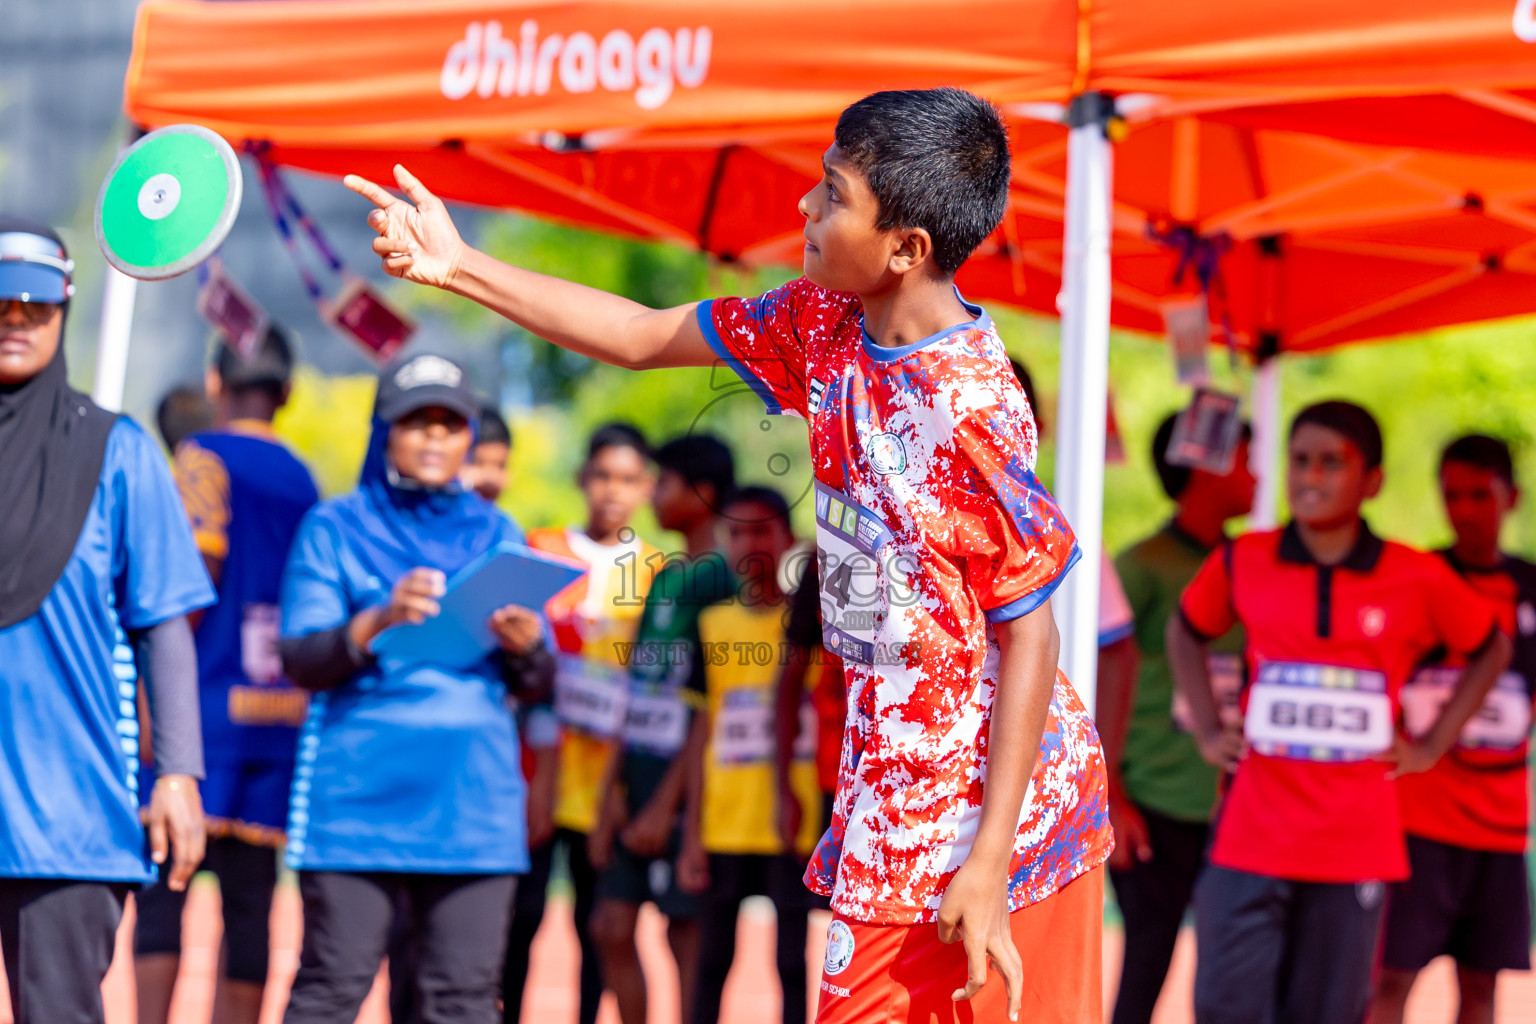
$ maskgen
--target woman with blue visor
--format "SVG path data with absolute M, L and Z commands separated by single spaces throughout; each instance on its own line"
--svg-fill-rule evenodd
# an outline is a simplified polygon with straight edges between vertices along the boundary
M 68 386 L 63 339 L 74 267 L 59 236 L 47 226 L 0 215 L 0 573 L 0 937 L 16 1024 L 104 1020 L 99 986 L 110 964 L 123 901 L 129 889 L 153 881 L 170 852 L 169 886 L 184 890 L 203 854 L 204 836 L 197 784 L 202 768 L 196 658 L 187 614 L 215 600 L 167 464 L 155 443 L 132 420 L 104 411 Z M 142 674 L 151 710 L 157 775 L 142 826 L 139 809 L 137 688 Z
M 397 904 L 410 920 L 406 946 L 414 963 L 417 1015 L 422 1024 L 499 1021 L 496 999 L 516 873 L 527 872 L 525 789 L 516 724 L 507 696 L 547 701 L 556 663 L 542 644 L 542 625 L 535 613 L 509 604 L 489 620 L 499 647 L 469 666 L 375 655 L 372 641 L 387 628 L 436 616 L 448 577 L 500 544 L 523 536 L 511 519 L 457 481 L 473 441 L 480 405 L 460 365 L 436 355 L 418 355 L 387 366 L 380 376 L 370 443 L 357 491 L 314 507 L 299 527 L 284 578 L 282 655 L 287 676 L 314 694 L 300 741 L 289 812 L 287 860 L 299 873 L 305 924 L 301 960 L 286 1013 L 286 1024 L 319 1024 L 352 1019 L 368 994 L 386 951 Z

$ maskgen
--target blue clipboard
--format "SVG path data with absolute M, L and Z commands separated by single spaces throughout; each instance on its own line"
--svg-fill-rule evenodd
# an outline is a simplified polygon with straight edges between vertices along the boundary
M 429 662 L 452 668 L 469 668 L 482 662 L 498 645 L 487 623 L 493 612 L 508 604 L 520 605 L 541 614 L 547 601 L 586 573 L 585 564 L 540 552 L 519 544 L 503 543 L 453 575 L 440 602 L 441 614 L 420 624 L 404 624 L 384 630 L 373 640 L 372 651 L 379 656 L 410 662 Z

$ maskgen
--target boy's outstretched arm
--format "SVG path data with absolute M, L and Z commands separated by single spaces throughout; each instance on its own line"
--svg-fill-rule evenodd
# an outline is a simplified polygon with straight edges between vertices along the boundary
M 1004 977 L 1010 1021 L 1017 1019 L 1022 993 L 1022 960 L 1011 937 L 1008 902 L 1011 862 L 1025 794 L 1036 762 L 1054 688 L 1060 642 L 1049 599 L 1028 614 L 994 625 L 1000 651 L 998 678 L 990 716 L 987 763 L 981 815 L 972 848 L 946 890 L 938 912 L 938 937 L 947 944 L 962 939 L 967 955 L 969 981 L 952 995 L 957 1000 L 969 999 L 986 983 L 988 959 Z
M 694 303 L 658 311 L 603 291 L 511 266 L 463 243 L 443 203 L 403 167 L 395 165 L 395 180 L 411 201 L 401 200 L 374 182 L 349 174 L 343 183 L 376 204 L 367 221 L 380 235 L 372 244 L 389 275 L 462 294 L 561 347 L 620 366 L 636 369 L 710 364 L 716 359 L 697 323 Z

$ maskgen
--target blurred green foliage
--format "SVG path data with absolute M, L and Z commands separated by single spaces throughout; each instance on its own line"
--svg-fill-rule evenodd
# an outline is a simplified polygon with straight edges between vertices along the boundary
M 766 417 L 756 399 L 726 367 L 628 372 L 563 353 L 463 299 L 404 285 L 395 294 L 406 306 L 447 316 L 461 336 L 489 338 L 517 356 L 502 362 L 528 378 L 518 382 L 534 402 L 508 411 L 515 435 L 512 482 L 501 503 L 526 527 L 582 522 L 584 505 L 574 481 L 590 430 L 610 420 L 631 420 L 656 444 L 692 430 L 713 430 L 735 448 L 741 481 L 776 485 L 794 502 L 810 483 L 804 422 L 792 417 Z M 1308 402 L 1337 396 L 1359 401 L 1380 417 L 1387 440 L 1386 487 L 1367 512 L 1378 531 L 1422 546 L 1449 539 L 1434 482 L 1438 451 L 1452 435 L 1476 429 L 1511 439 L 1523 479 L 1536 479 L 1536 456 L 1528 423 L 1536 401 L 1536 325 L 1524 320 L 1444 331 L 1385 344 L 1359 345 L 1316 356 L 1286 356 L 1281 376 L 1285 418 Z M 627 241 L 517 217 L 488 218 L 477 244 L 522 266 L 600 287 L 657 307 L 723 294 L 755 294 L 788 278 L 787 271 L 742 272 L 672 246 Z M 1105 536 L 1110 550 L 1118 550 L 1154 529 L 1170 510 L 1151 469 L 1149 441 L 1160 419 L 1187 401 L 1164 345 L 1143 337 L 1117 334 L 1111 340 L 1110 368 L 1114 405 L 1127 459 L 1106 472 Z M 352 487 L 366 443 L 373 382 L 367 377 L 331 378 L 302 372 L 277 428 L 309 462 L 327 495 Z M 1032 370 L 1047 428 L 1038 471 L 1051 481 L 1059 344 L 1057 322 L 999 307 L 991 309 L 1006 345 Z M 1513 550 L 1536 556 L 1536 508 L 1526 502 L 1511 519 L 1507 540 Z M 1249 372 L 1215 349 L 1210 361 L 1216 385 L 1247 392 Z M 635 526 L 654 543 L 669 546 L 677 539 L 660 535 L 647 509 Z M 803 502 L 796 509 L 797 529 L 809 536 L 810 513 Z

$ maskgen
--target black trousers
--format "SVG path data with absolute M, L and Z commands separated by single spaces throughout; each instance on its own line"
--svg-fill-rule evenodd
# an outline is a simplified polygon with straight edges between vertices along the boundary
M 777 912 L 776 960 L 782 991 L 782 1024 L 806 1024 L 806 945 L 808 914 L 813 905 L 813 895 L 803 885 L 804 865 L 791 855 L 753 855 L 711 854 L 709 867 L 710 883 L 701 900 L 699 954 L 695 1000 L 694 1024 L 717 1024 L 725 981 L 734 959 L 740 902 L 748 896 L 767 895 Z
M 1210 865 L 1203 871 L 1195 892 L 1198 956 L 1195 989 L 1196 1024 L 1360 1024 L 1366 1013 L 1385 888 L 1382 882 L 1332 884 L 1289 881 Z
M 529 951 L 544 916 L 548 884 L 556 845 L 563 845 L 567 852 L 574 895 L 574 922 L 581 955 L 579 989 L 579 1024 L 595 1024 L 603 988 L 599 953 L 591 937 L 590 927 L 597 876 L 588 858 L 585 834 L 561 827 L 552 840 L 541 848 L 530 850 L 530 872 L 520 880 L 514 902 L 502 972 L 503 1024 L 517 1024 L 520 1018 L 529 964 Z
M 416 973 L 417 1019 L 427 1024 L 495 1024 L 498 973 L 515 882 L 513 875 L 441 875 L 304 871 L 299 879 L 304 911 L 304 934 L 301 958 L 284 1019 L 285 1024 L 326 1024 L 354 1019 L 368 993 L 384 957 L 397 902 L 403 892 L 409 903 L 418 960 Z
M 211 871 L 219 881 L 224 928 L 225 974 L 232 980 L 264 985 L 268 974 L 270 937 L 269 922 L 277 874 L 277 853 L 273 848 L 251 844 L 229 836 L 209 840 L 201 870 Z M 137 916 L 135 946 L 136 955 L 180 954 L 182 947 L 182 921 L 187 893 L 171 891 L 162 880 L 167 869 L 163 869 L 161 881 L 136 893 Z
M 1153 856 L 1149 862 L 1135 862 L 1125 871 L 1110 870 L 1110 878 L 1124 922 L 1124 959 L 1111 1024 L 1149 1024 L 1167 974 L 1177 937 L 1203 863 L 1209 831 L 1208 823 L 1182 821 L 1136 806 L 1145 821 Z
M 116 934 L 129 884 L 70 880 L 0 878 L 0 950 L 3 954 L 15 1024 L 100 1024 L 105 1020 L 99 987 L 112 962 Z

